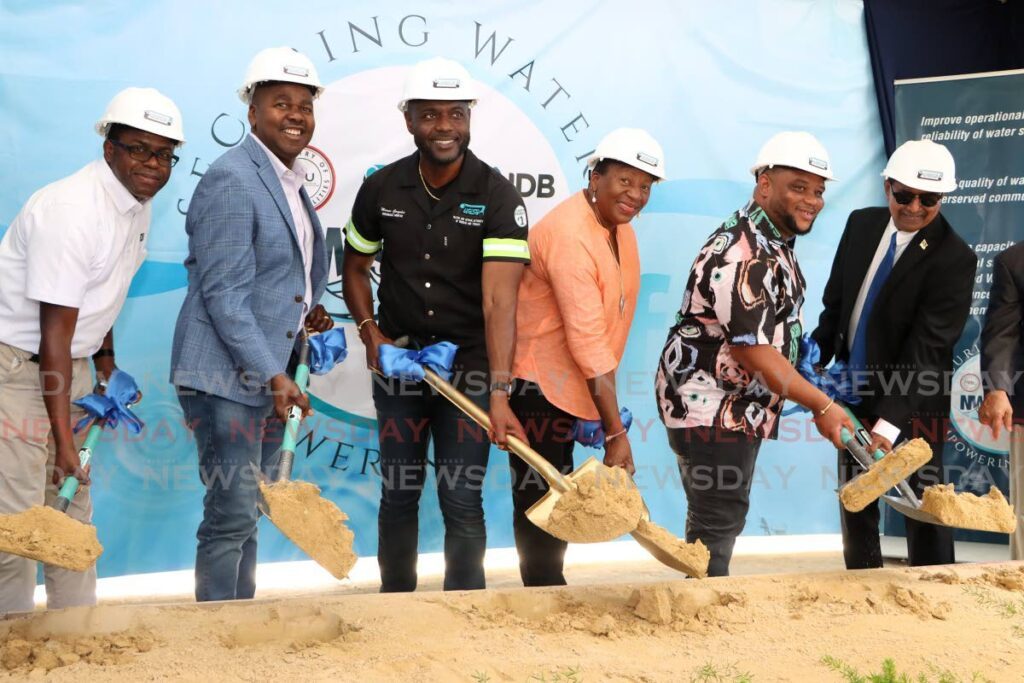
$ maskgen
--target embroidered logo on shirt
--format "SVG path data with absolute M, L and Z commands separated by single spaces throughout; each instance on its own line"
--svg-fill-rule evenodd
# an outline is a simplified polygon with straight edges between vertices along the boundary
M 464 215 L 456 214 L 452 214 L 452 222 L 458 225 L 469 227 L 481 227 L 484 222 L 484 214 L 486 210 L 486 205 L 460 203 L 458 208 L 462 211 Z
M 524 206 L 521 205 L 515 208 L 514 215 L 514 219 L 518 227 L 525 228 L 527 225 L 527 216 L 526 211 Z
M 404 218 L 406 211 L 401 209 L 396 209 L 384 207 L 380 207 L 380 212 L 382 217 L 391 218 Z

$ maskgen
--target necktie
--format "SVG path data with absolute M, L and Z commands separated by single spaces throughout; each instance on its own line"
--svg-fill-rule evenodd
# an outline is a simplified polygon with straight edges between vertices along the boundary
M 849 366 L 853 370 L 863 370 L 866 366 L 867 343 L 866 339 L 869 322 L 874 304 L 881 289 L 893 268 L 896 250 L 896 232 L 894 232 L 887 250 L 870 284 L 858 322 L 850 354 Z

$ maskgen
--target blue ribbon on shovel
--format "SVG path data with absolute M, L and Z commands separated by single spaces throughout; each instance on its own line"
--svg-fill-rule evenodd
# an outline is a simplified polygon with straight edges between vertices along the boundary
M 605 432 L 602 424 L 600 420 L 588 420 L 576 419 L 573 435 L 574 439 L 583 446 L 594 448 L 603 448 L 605 439 Z M 631 412 L 627 407 L 620 408 L 620 416 L 624 429 L 628 432 L 631 426 L 633 419 Z
M 801 339 L 799 359 L 795 367 L 801 376 L 836 402 L 848 405 L 857 405 L 861 403 L 861 397 L 856 393 L 849 367 L 844 361 L 834 361 L 824 373 L 818 372 L 814 367 L 820 364 L 821 356 L 821 349 L 815 340 L 805 333 Z M 801 406 L 797 405 L 784 411 L 784 415 L 811 411 Z
M 104 394 L 93 393 L 72 402 L 86 411 L 87 416 L 74 425 L 74 432 L 78 433 L 92 422 L 100 420 L 114 429 L 122 422 L 131 433 L 138 434 L 144 425 L 143 421 L 130 410 L 129 406 L 138 399 L 140 393 L 137 383 L 131 375 L 123 371 L 115 369 L 108 381 Z
M 78 453 L 81 467 L 85 468 L 90 462 L 93 450 L 97 443 L 105 424 L 115 428 L 122 422 L 132 434 L 139 434 L 144 424 L 130 409 L 130 405 L 139 398 L 140 392 L 136 382 L 128 373 L 116 369 L 110 377 L 104 394 L 93 393 L 73 402 L 88 414 L 74 426 L 74 432 L 79 432 L 91 423 L 85 440 Z M 66 512 L 81 483 L 72 473 L 65 477 L 53 506 L 61 512 Z
M 324 375 L 346 359 L 348 351 L 344 328 L 334 328 L 323 333 L 312 335 L 308 338 L 309 346 L 309 371 L 316 375 Z
M 419 350 L 401 348 L 388 344 L 382 344 L 378 350 L 379 363 L 382 374 L 387 377 L 416 381 L 421 381 L 425 379 L 424 367 L 428 368 L 447 381 L 452 376 L 451 367 L 454 361 L 458 346 L 450 342 L 443 341 L 425 347 Z

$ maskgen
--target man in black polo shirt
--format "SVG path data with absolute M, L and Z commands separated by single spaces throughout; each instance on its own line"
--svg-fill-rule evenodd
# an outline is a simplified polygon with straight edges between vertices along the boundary
M 368 368 L 378 370 L 378 346 L 406 335 L 416 347 L 447 340 L 458 345 L 453 383 L 490 414 L 495 441 L 503 447 L 509 434 L 526 437 L 508 405 L 515 336 L 516 296 L 524 265 L 529 262 L 526 208 L 512 184 L 470 152 L 470 111 L 475 102 L 475 87 L 463 66 L 437 57 L 418 64 L 411 69 L 399 107 L 418 151 L 371 174 L 359 189 L 347 227 L 342 292 L 366 348 Z M 413 591 L 417 583 L 418 510 L 431 434 L 434 441 L 434 464 L 445 527 L 445 591 L 485 588 L 483 562 L 486 540 L 481 492 L 490 444 L 487 437 L 454 406 L 424 385 L 377 378 L 372 385 L 380 435 L 382 484 L 378 554 L 383 592 Z M 382 248 L 379 322 L 374 320 L 369 270 Z

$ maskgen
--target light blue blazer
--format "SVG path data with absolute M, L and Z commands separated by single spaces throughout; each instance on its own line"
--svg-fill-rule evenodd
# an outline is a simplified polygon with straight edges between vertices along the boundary
M 217 159 L 202 177 L 192 197 L 186 219 L 189 254 L 184 264 L 188 272 L 188 291 L 177 320 L 173 340 L 170 381 L 176 386 L 192 388 L 258 408 L 271 400 L 267 384 L 271 377 L 286 370 L 303 312 L 304 268 L 296 230 L 282 186 L 265 152 L 248 134 L 242 143 Z M 304 189 L 300 192 L 315 230 L 311 274 L 313 306 L 323 294 L 327 278 L 327 258 L 322 227 Z

